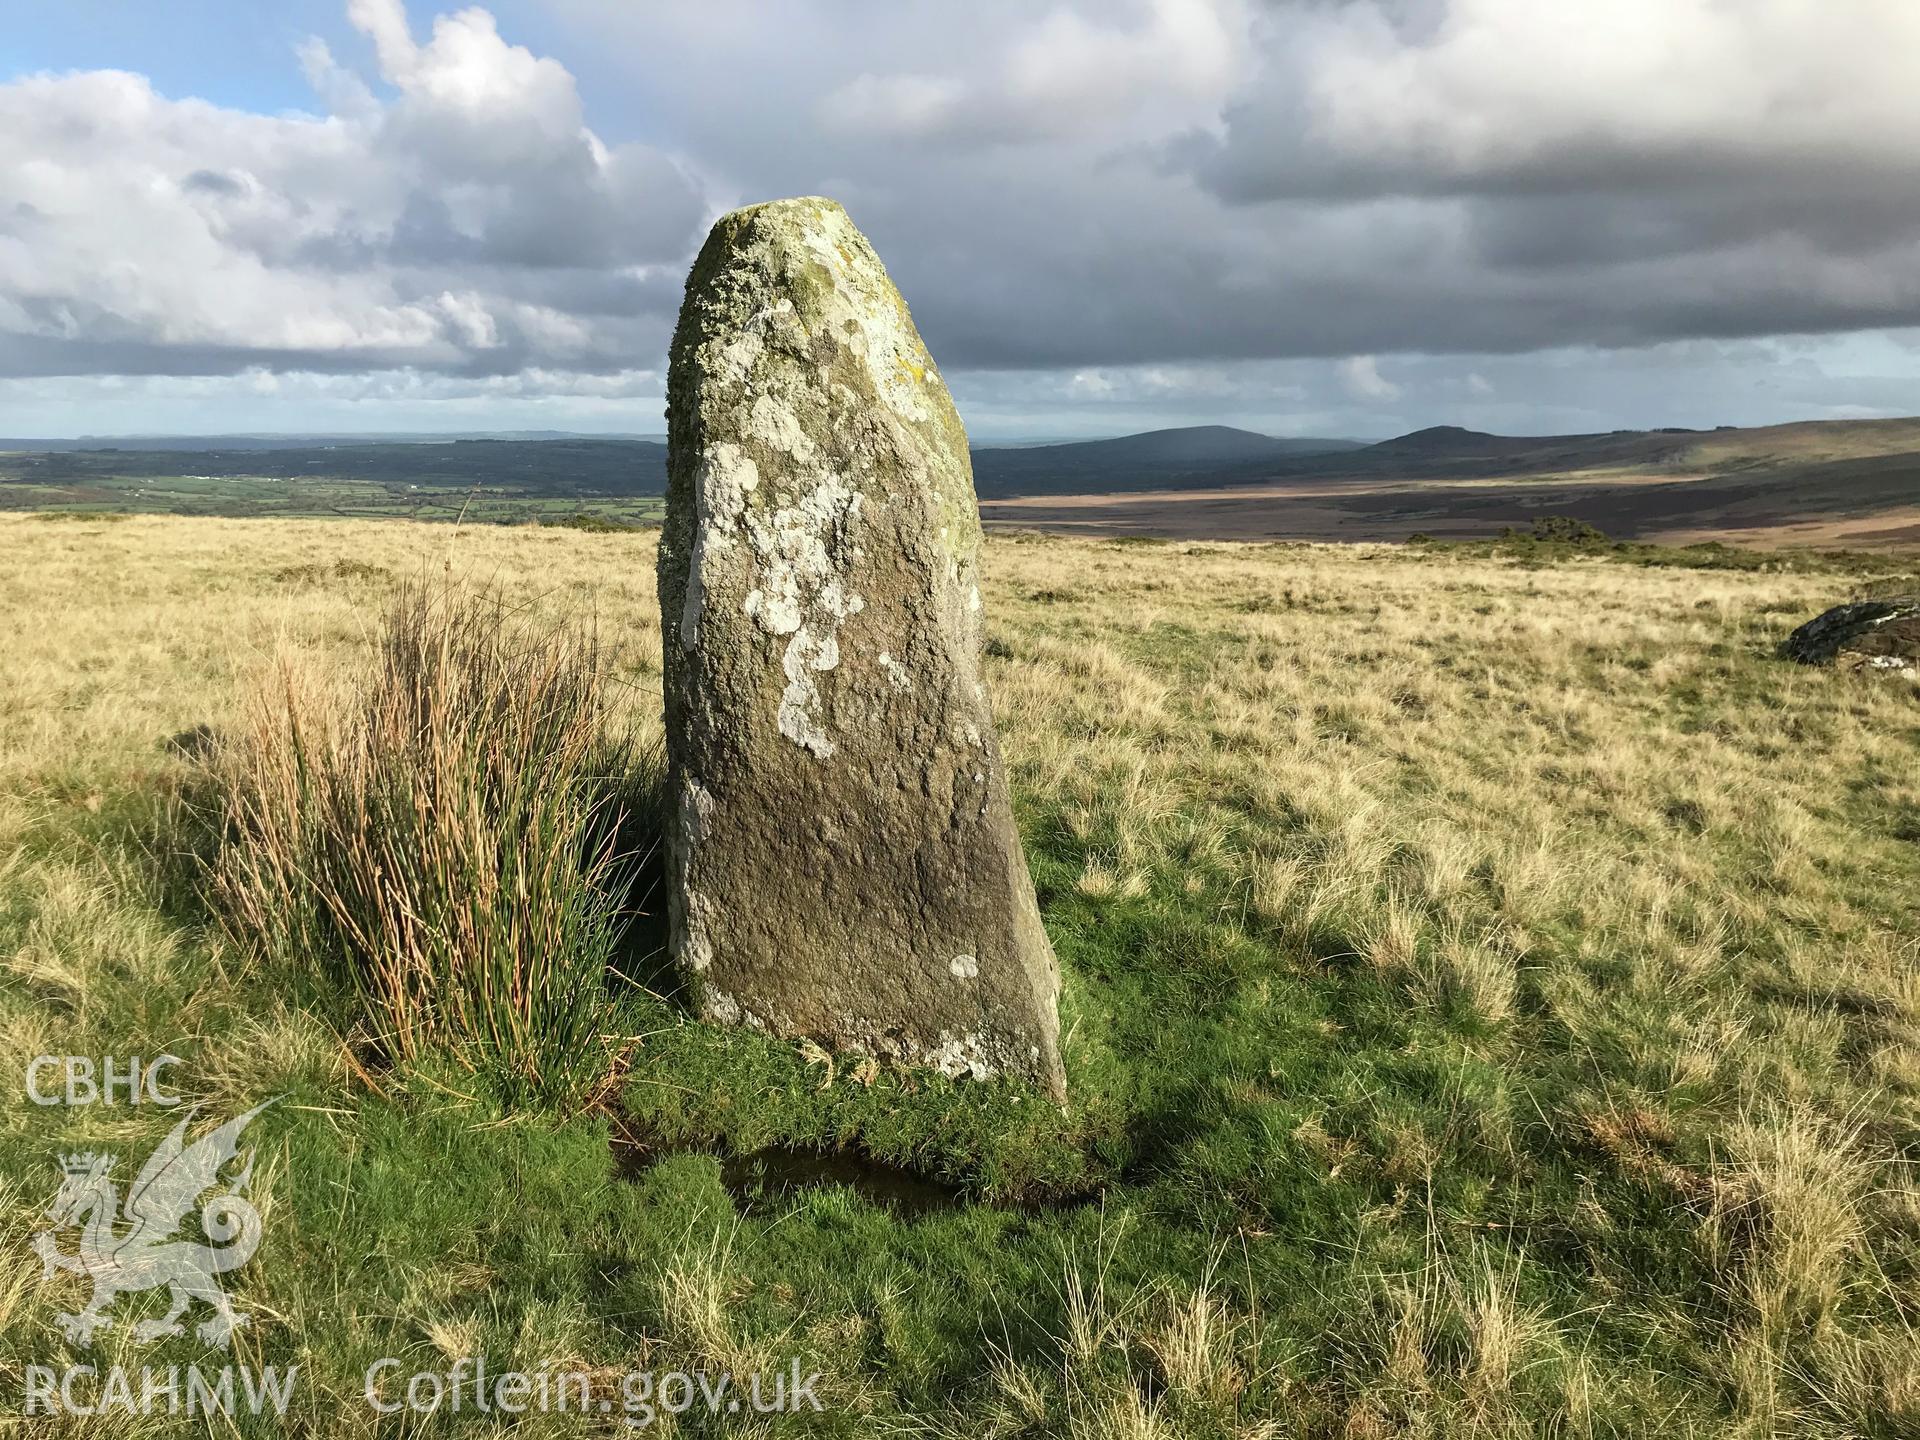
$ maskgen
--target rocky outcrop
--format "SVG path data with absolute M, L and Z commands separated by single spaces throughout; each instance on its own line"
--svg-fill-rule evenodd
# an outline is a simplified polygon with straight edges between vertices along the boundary
M 1016 1076 L 1064 1095 L 1057 1031 L 1058 968 L 1041 923 L 1009 803 L 1006 776 L 981 675 L 980 527 L 964 428 L 901 299 L 869 243 L 835 202 L 807 197 L 737 210 L 717 222 L 691 272 L 669 362 L 669 504 L 659 557 L 671 811 L 668 823 L 671 942 L 705 1017 L 974 1077 Z
M 1806 664 L 1832 665 L 1846 669 L 1885 671 L 1912 671 L 1920 661 L 1920 596 L 1904 596 L 1854 602 L 1835 607 L 1797 628 L 1784 644 L 1787 657 Z

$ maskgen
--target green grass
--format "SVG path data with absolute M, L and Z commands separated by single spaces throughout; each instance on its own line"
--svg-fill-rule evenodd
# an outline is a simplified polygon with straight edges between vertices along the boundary
M 362 480 L 334 477 L 169 476 L 93 474 L 65 483 L 17 479 L 0 472 L 0 510 L 28 511 L 46 517 L 69 515 L 98 518 L 135 514 L 238 518 L 394 518 L 479 524 L 555 524 L 590 530 L 657 525 L 664 514 L 664 501 L 656 497 L 569 497 L 503 484 L 481 485 Z
M 608 1110 L 566 1118 L 425 1046 L 410 1058 L 369 1051 L 310 967 L 223 935 L 178 851 L 196 764 L 162 743 L 198 720 L 234 727 L 241 681 L 282 634 L 320 657 L 362 657 L 369 620 L 446 529 L 136 521 L 0 536 L 19 562 L 0 594 L 30 621 L 0 712 L 0 1030 L 10 1071 L 36 1052 L 185 1055 L 181 1076 L 214 1115 L 287 1093 L 262 1122 L 266 1246 L 235 1284 L 248 1362 L 302 1365 L 297 1412 L 284 1429 L 243 1418 L 232 1434 L 411 1435 L 359 1401 L 364 1366 L 390 1353 L 423 1370 L 484 1353 L 490 1366 L 821 1368 L 827 1412 L 763 1432 L 989 1436 L 1910 1435 L 1920 1424 L 1920 1071 L 1913 687 L 1784 666 L 1772 649 L 1799 618 L 1912 562 L 1877 558 L 1810 570 L 1628 565 L 1602 554 L 988 542 L 992 683 L 1045 922 L 1061 957 L 1071 1103 L 889 1070 L 690 1020 L 649 952 L 658 928 L 642 916 L 607 994 L 626 1059 Z M 463 536 L 460 561 L 550 617 L 593 612 L 645 742 L 659 661 L 647 538 L 524 529 Z M 170 1116 L 35 1108 L 8 1097 L 3 1219 L 24 1237 L 53 1186 L 52 1154 L 85 1143 L 145 1153 Z M 78 1294 L 19 1249 L 0 1275 L 0 1406 L 25 1365 L 79 1358 L 50 1323 Z M 879 1182 L 756 1191 L 737 1157 L 782 1149 L 905 1168 L 953 1188 L 955 1204 L 896 1208 Z M 416 1433 L 577 1435 L 577 1423 L 463 1415 Z M 194 618 L 219 585 L 239 654 L 217 647 Z M 201 1360 L 190 1341 L 124 1350 L 129 1364 Z M 680 1433 L 755 1433 L 685 1416 Z M 204 1433 L 153 1420 L 126 1433 Z

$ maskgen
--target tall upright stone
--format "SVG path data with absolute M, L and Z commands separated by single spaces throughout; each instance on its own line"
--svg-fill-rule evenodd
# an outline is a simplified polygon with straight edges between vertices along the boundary
M 719 219 L 691 271 L 672 348 L 668 388 L 670 490 L 659 561 L 671 813 L 667 821 L 671 941 L 705 1017 L 963 1075 L 1024 1077 L 1063 1098 L 1057 1015 L 1058 977 L 1010 810 L 1006 777 L 980 669 L 983 634 L 977 564 L 981 533 L 966 435 L 946 389 L 876 252 L 836 202 L 808 197 L 748 207 Z

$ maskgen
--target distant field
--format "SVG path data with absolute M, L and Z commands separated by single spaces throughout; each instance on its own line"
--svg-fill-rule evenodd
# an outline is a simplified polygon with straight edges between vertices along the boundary
M 694 1021 L 648 966 L 646 917 L 618 992 L 626 1060 L 607 1108 L 573 1116 L 504 1109 L 483 1075 L 374 1061 L 350 1011 L 297 962 L 267 960 L 214 928 L 191 863 L 201 737 L 233 734 L 278 654 L 318 676 L 356 675 L 399 583 L 449 571 L 495 584 L 531 615 L 593 620 L 624 703 L 608 725 L 657 739 L 661 648 L 651 535 L 376 521 L 0 517 L 0 1069 L 18 1076 L 34 1054 L 184 1056 L 176 1080 L 218 1116 L 278 1093 L 250 1193 L 266 1217 L 263 1249 L 228 1285 L 251 1321 L 235 1362 L 303 1367 L 287 1421 L 28 1420 L 22 1436 L 402 1436 L 361 1399 L 374 1356 L 427 1372 L 477 1353 L 490 1369 L 818 1368 L 823 1412 L 753 1429 L 688 1422 L 658 1433 L 1174 1440 L 1675 1436 L 1872 1440 L 1920 1434 L 1920 816 L 1915 683 L 1797 668 L 1774 651 L 1798 621 L 1865 588 L 1914 583 L 1911 559 L 1450 546 L 1225 545 L 992 536 L 983 559 L 990 684 L 1046 926 L 1062 959 L 1069 1103 L 878 1069 Z M 146 1153 L 175 1119 L 150 1109 L 38 1109 L 13 1085 L 0 1134 L 0 1378 L 35 1364 L 187 1364 L 204 1356 L 191 1339 L 75 1351 L 52 1322 L 84 1293 L 75 1275 L 47 1283 L 26 1245 L 71 1149 Z M 459 1416 L 445 1432 L 545 1439 L 626 1432 L 614 1421 Z
M 1506 437 L 1441 427 L 1366 446 L 1332 440 L 1282 440 L 1221 426 L 1196 426 L 1099 441 L 974 451 L 976 483 L 989 524 L 1090 535 L 1253 540 L 1397 541 L 1417 532 L 1444 538 L 1484 538 L 1548 515 L 1572 515 L 1617 538 L 1669 543 L 1721 540 L 1752 546 L 1886 547 L 1920 543 L 1920 420 L 1812 422 L 1746 430 L 1623 432 L 1584 436 Z M 621 437 L 317 444 L 271 449 L 76 450 L 0 453 L 0 508 L 225 516 L 373 517 L 503 523 L 585 517 L 589 523 L 651 524 L 660 518 L 667 450 L 659 440 Z
M 1679 545 L 1714 540 L 1761 548 L 1788 546 L 1867 549 L 1920 545 L 1920 470 L 1903 467 L 1891 477 L 1893 493 L 1862 502 L 1848 486 L 1885 477 L 1868 461 L 1851 476 L 1777 477 L 1764 484 L 1724 483 L 1705 475 L 1687 479 L 1664 474 L 1582 473 L 1517 482 L 1496 477 L 1426 480 L 1339 477 L 1247 483 L 1218 488 L 981 500 L 983 517 L 992 525 L 1090 536 L 1345 542 L 1401 541 L 1418 532 L 1445 539 L 1482 539 L 1550 515 L 1573 515 L 1618 538 Z
M 585 516 L 605 522 L 637 524 L 658 521 L 663 491 L 664 446 L 656 441 L 563 439 L 425 443 L 307 444 L 280 449 L 186 450 L 67 450 L 51 452 L 0 452 L 0 508 L 235 517 L 388 518 L 508 524 Z
M 0 481 L 0 508 L 57 512 L 138 514 L 246 518 L 375 518 L 503 524 L 564 521 L 582 516 L 635 525 L 659 522 L 665 504 L 659 497 L 581 496 L 526 491 L 499 485 L 448 485 L 400 481 L 384 482 L 331 477 L 294 479 L 255 475 L 126 475 L 102 473 L 64 483 L 29 480 Z

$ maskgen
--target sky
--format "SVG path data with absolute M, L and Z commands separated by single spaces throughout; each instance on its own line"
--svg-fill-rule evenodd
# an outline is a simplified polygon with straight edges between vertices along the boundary
M 1439 423 L 1520 434 L 1914 414 L 1920 407 L 1920 4 L 1904 0 L 980 0 L 503 0 L 462 10 L 400 0 L 68 0 L 15 8 L 0 36 L 0 435 L 547 429 L 659 433 L 667 346 L 688 262 L 714 217 L 737 204 L 804 193 L 840 199 L 888 263 L 976 439 L 1069 438 L 1194 423 L 1236 424 L 1276 434 L 1381 437 Z

